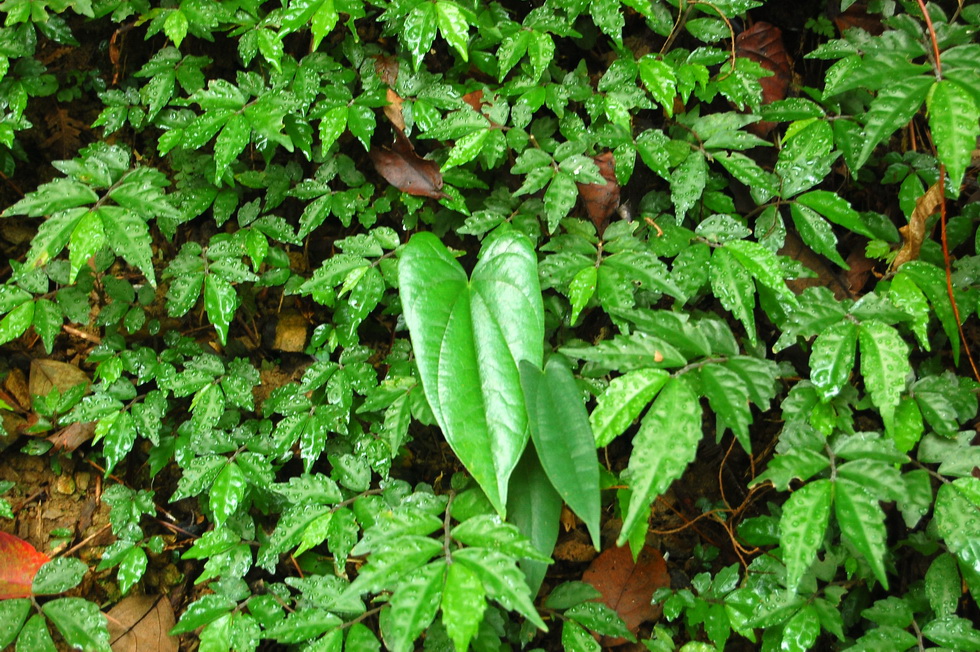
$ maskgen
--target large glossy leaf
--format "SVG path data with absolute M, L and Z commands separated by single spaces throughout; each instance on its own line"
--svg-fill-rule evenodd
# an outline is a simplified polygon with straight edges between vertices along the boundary
M 45 615 L 53 622 L 68 644 L 74 648 L 96 652 L 110 652 L 109 637 L 106 618 L 96 603 L 79 597 L 59 598 L 41 607 Z
M 940 486 L 936 498 L 934 518 L 938 534 L 944 539 L 949 550 L 958 557 L 963 564 L 975 573 L 980 573 L 980 480 L 971 477 L 955 479 L 952 483 Z
M 784 505 L 779 525 L 780 543 L 787 572 L 787 585 L 790 590 L 795 590 L 804 574 L 813 562 L 824 538 L 829 519 L 833 486 L 830 480 L 823 479 L 808 483 L 792 494 Z
M 702 410 L 698 398 L 684 379 L 674 377 L 665 385 L 644 418 L 639 431 L 634 439 L 627 475 L 632 493 L 617 545 L 623 545 L 635 524 L 640 520 L 648 518 L 650 503 L 669 488 L 670 484 L 679 477 L 694 458 L 702 436 L 701 421 Z
M 867 561 L 877 579 L 887 589 L 889 585 L 885 571 L 884 562 L 887 551 L 884 515 L 876 496 L 871 494 L 865 487 L 845 480 L 838 480 L 834 485 L 834 500 L 835 512 L 842 534 Z
M 826 329 L 814 341 L 810 357 L 811 381 L 824 401 L 836 396 L 847 381 L 854 368 L 855 358 L 855 351 L 858 335 L 858 327 L 855 323 L 845 320 Z
M 541 556 L 550 557 L 557 543 L 562 506 L 562 500 L 547 476 L 532 443 L 525 450 L 511 477 L 508 504 L 508 518 L 532 544 Z M 524 557 L 519 563 L 532 594 L 536 595 L 542 584 L 549 565 L 542 561 Z
M 878 408 L 887 429 L 891 431 L 894 412 L 898 405 L 901 393 L 905 387 L 905 379 L 910 370 L 907 345 L 895 329 L 875 321 L 862 323 L 860 330 L 861 372 L 864 378 L 866 387 L 873 402 Z
M 599 396 L 598 403 L 590 417 L 596 447 L 605 447 L 630 426 L 668 380 L 670 375 L 665 371 L 658 369 L 639 369 L 613 379 L 604 393 Z
M 526 237 L 513 231 L 501 231 L 487 240 L 471 280 L 441 242 L 431 233 L 416 234 L 404 249 L 399 266 L 400 295 L 424 389 L 434 415 L 454 451 L 479 484 L 500 514 L 505 515 L 508 480 L 530 436 L 517 363 L 524 359 L 540 368 L 543 356 L 543 309 L 534 251 Z
M 980 109 L 972 96 L 961 86 L 955 82 L 947 80 L 941 80 L 934 83 L 928 94 L 927 101 L 929 123 L 939 159 L 946 166 L 949 178 L 949 187 L 954 196 L 958 195 L 964 173 L 971 160 L 971 156 L 976 147 L 977 138 L 980 133 Z
M 594 437 L 580 391 L 564 357 L 554 354 L 548 361 L 543 372 L 527 361 L 521 361 L 520 366 L 522 384 L 524 389 L 531 434 L 541 465 L 555 489 L 571 510 L 586 524 L 596 550 L 600 547 L 600 508 L 599 468 Z

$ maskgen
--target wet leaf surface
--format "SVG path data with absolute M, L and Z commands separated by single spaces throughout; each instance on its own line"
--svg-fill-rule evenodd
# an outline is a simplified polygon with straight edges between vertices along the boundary
M 391 184 L 407 194 L 439 199 L 447 196 L 442 192 L 443 180 L 439 167 L 435 162 L 426 160 L 418 156 L 411 143 L 402 131 L 395 126 L 395 141 L 392 148 L 378 147 L 372 148 L 369 155 L 376 170 Z
M 592 585 L 602 594 L 601 601 L 619 614 L 629 630 L 635 634 L 642 623 L 655 620 L 660 617 L 662 607 L 651 604 L 652 595 L 658 588 L 670 587 L 670 579 L 662 553 L 648 546 L 644 547 L 635 564 L 628 546 L 607 549 L 595 559 L 583 575 L 583 581 Z M 624 644 L 626 639 L 604 637 L 602 644 L 606 647 Z
M 36 550 L 32 545 L 20 538 L 0 531 L 0 600 L 7 599 L 29 597 L 33 595 L 32 588 L 33 580 L 39 568 L 50 560 L 48 556 Z
M 595 157 L 594 159 L 602 176 L 606 180 L 606 184 L 584 184 L 580 183 L 576 184 L 588 217 L 595 224 L 597 231 L 601 235 L 610 217 L 614 214 L 620 203 L 620 188 L 614 172 L 614 157 L 612 152 L 606 152 Z

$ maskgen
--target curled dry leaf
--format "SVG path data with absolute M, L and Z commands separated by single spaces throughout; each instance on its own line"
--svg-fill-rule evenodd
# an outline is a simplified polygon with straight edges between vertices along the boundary
M 595 157 L 594 159 L 602 176 L 606 180 L 606 184 L 576 184 L 589 218 L 595 224 L 598 234 L 602 234 L 610 218 L 616 211 L 620 203 L 620 188 L 614 172 L 614 157 L 612 152 L 606 152 Z
M 52 444 L 54 450 L 68 453 L 72 452 L 94 437 L 95 433 L 96 421 L 81 423 L 75 422 L 51 435 L 47 440 Z
M 36 550 L 32 545 L 16 536 L 0 531 L 0 600 L 31 597 L 33 580 L 39 568 L 51 559 L 48 556 Z
M 178 652 L 178 639 L 167 634 L 175 624 L 175 617 L 171 603 L 164 595 L 130 595 L 123 599 L 107 613 L 109 633 L 113 652 Z
M 771 71 L 774 75 L 759 79 L 762 88 L 762 103 L 766 104 L 786 98 L 792 78 L 792 62 L 785 48 L 781 30 L 767 22 L 757 22 L 735 38 L 736 56 L 746 58 L 758 63 L 767 70 Z M 749 125 L 749 130 L 759 136 L 767 135 L 775 127 L 775 123 L 764 121 Z
M 392 148 L 372 148 L 369 155 L 376 169 L 387 181 L 400 190 L 411 195 L 441 199 L 447 196 L 442 192 L 443 180 L 437 163 L 419 157 L 404 132 L 395 127 L 395 142 Z
M 88 384 L 90 380 L 89 376 L 76 365 L 49 359 L 33 359 L 31 362 L 29 384 L 30 393 L 39 396 L 46 396 L 55 387 L 62 393 L 79 384 Z
M 840 1 L 833 1 L 828 3 L 827 14 L 841 33 L 850 28 L 859 28 L 873 35 L 883 34 L 884 28 L 880 15 L 869 15 L 867 3 L 862 1 L 851 4 L 846 11 L 840 12 Z
M 917 201 L 908 225 L 898 228 L 904 240 L 904 244 L 899 250 L 891 266 L 891 270 L 895 271 L 908 261 L 917 259 L 925 236 L 926 225 L 928 218 L 940 208 L 943 199 L 941 187 L 938 182 L 930 187 Z
M 662 612 L 662 606 L 650 604 L 655 590 L 670 586 L 670 578 L 662 553 L 651 547 L 645 546 L 634 564 L 630 549 L 625 546 L 606 550 L 595 559 L 583 575 L 582 580 L 596 588 L 602 595 L 601 601 L 619 614 L 629 631 L 635 634 L 642 623 L 658 619 Z M 605 636 L 601 641 L 604 648 L 626 644 L 626 639 Z
M 386 116 L 396 129 L 404 132 L 405 128 L 405 124 L 402 109 L 402 98 L 393 90 L 390 87 L 386 92 L 386 96 L 388 103 L 383 109 Z

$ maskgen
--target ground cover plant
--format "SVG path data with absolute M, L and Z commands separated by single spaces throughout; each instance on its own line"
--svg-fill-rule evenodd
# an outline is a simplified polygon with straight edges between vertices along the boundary
M 980 5 L 968 2 L 787 3 L 774 0 L 282 0 L 3 0 L 0 51 L 0 239 L 7 261 L 0 279 L 3 438 L 0 451 L 0 646 L 17 649 L 380 650 L 624 649 L 673 650 L 980 649 L 980 447 L 977 442 L 980 170 Z

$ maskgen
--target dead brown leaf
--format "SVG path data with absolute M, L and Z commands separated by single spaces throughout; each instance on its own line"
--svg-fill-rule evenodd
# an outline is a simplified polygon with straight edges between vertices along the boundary
M 771 71 L 774 75 L 759 79 L 762 88 L 762 103 L 767 104 L 777 100 L 785 99 L 793 78 L 792 71 L 792 62 L 785 48 L 780 29 L 766 22 L 757 22 L 735 38 L 736 56 L 746 58 L 758 63 L 767 70 Z M 763 136 L 769 133 L 775 126 L 775 122 L 761 121 L 748 126 L 755 135 Z
M 439 166 L 434 162 L 419 157 L 403 131 L 395 127 L 395 141 L 392 148 L 372 148 L 368 154 L 378 173 L 398 189 L 411 195 L 441 199 L 447 196 L 442 191 L 443 181 Z
M 81 423 L 75 422 L 51 435 L 48 440 L 53 446 L 54 450 L 69 453 L 75 450 L 85 443 L 93 438 L 95 433 L 96 422 L 89 422 Z
M 384 113 L 391 123 L 399 130 L 404 132 L 405 128 L 405 124 L 402 109 L 402 98 L 393 90 L 390 87 L 386 92 L 388 104 L 384 106 Z
M 87 374 L 76 366 L 71 364 L 49 359 L 33 359 L 31 363 L 29 385 L 30 394 L 38 396 L 46 396 L 52 388 L 56 388 L 63 393 L 76 385 L 84 383 L 90 383 L 90 379 Z
M 908 225 L 898 228 L 904 240 L 904 244 L 899 250 L 891 266 L 892 271 L 899 269 L 904 263 L 918 258 L 925 235 L 927 219 L 940 208 L 943 198 L 941 185 L 937 182 L 926 191 L 917 201 Z
M 32 407 L 32 401 L 30 392 L 27 381 L 22 371 L 18 368 L 13 368 L 4 379 L 2 389 L 0 389 L 0 398 L 12 408 L 17 411 L 24 414 L 31 411 Z
M 169 600 L 165 596 L 131 595 L 122 600 L 107 613 L 111 645 L 113 652 L 178 652 L 178 641 L 176 637 L 169 636 L 168 632 L 175 624 L 175 616 Z
M 583 575 L 582 580 L 592 585 L 602 594 L 601 601 L 618 613 L 631 633 L 636 633 L 642 623 L 658 619 L 663 611 L 661 606 L 651 604 L 652 595 L 658 588 L 670 587 L 670 578 L 662 553 L 651 547 L 645 546 L 634 564 L 629 546 L 607 549 L 595 559 Z M 603 637 L 601 644 L 605 647 L 619 646 L 627 642 L 624 638 Z
M 379 78 L 389 87 L 393 87 L 396 83 L 399 72 L 399 60 L 392 56 L 380 55 L 375 58 L 375 71 Z
M 606 180 L 606 184 L 576 184 L 588 216 L 595 226 L 599 235 L 603 233 L 609 219 L 616 211 L 620 203 L 620 188 L 614 172 L 614 157 L 612 152 L 606 152 L 595 157 L 594 159 L 602 176 Z

